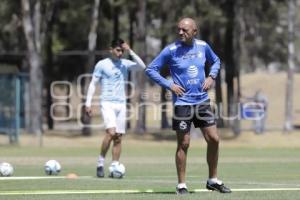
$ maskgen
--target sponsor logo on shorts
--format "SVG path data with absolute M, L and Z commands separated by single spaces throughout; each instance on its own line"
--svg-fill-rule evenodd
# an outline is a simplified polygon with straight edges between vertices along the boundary
M 179 128 L 182 130 L 185 130 L 187 127 L 187 123 L 185 121 L 181 121 L 179 124 Z

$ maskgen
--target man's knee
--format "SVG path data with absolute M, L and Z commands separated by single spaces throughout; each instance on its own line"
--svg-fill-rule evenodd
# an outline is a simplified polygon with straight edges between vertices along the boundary
M 212 135 L 209 136 L 209 141 L 208 142 L 212 144 L 218 145 L 219 144 L 219 140 L 220 140 L 218 135 L 216 134 Z
M 189 142 L 183 142 L 179 144 L 179 148 L 183 149 L 184 151 L 188 150 L 189 146 Z
M 190 141 L 190 137 L 189 133 L 187 133 L 183 134 L 179 132 L 175 133 L 177 134 L 177 144 L 178 148 L 183 150 L 186 151 L 187 151 L 188 147 L 189 149 Z
M 106 128 L 106 133 L 112 136 L 114 136 L 116 133 L 116 129 L 114 128 L 108 128 L 107 130 Z
M 201 129 L 204 135 L 207 142 L 211 144 L 219 144 L 219 136 L 218 134 L 215 126 L 211 127 L 209 127 Z
M 122 139 L 122 135 L 120 134 L 116 134 L 113 139 L 115 144 L 117 144 L 121 143 Z

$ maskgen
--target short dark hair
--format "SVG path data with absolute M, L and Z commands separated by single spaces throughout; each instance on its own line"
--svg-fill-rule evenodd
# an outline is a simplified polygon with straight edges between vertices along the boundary
M 112 40 L 111 45 L 112 48 L 119 47 L 121 47 L 124 42 L 124 40 L 120 38 Z

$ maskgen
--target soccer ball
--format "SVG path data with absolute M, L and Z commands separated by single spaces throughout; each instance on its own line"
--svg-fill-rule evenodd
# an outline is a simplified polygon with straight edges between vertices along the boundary
M 125 166 L 123 164 L 119 163 L 112 163 L 109 168 L 109 177 L 114 178 L 123 178 L 123 177 L 125 174 Z
M 4 162 L 0 164 L 0 176 L 6 176 L 4 177 L 11 176 L 12 176 L 14 171 L 14 170 L 11 164 Z
M 55 160 L 50 160 L 46 162 L 44 167 L 45 171 L 46 174 L 49 175 L 55 175 L 59 174 L 61 170 L 61 166 L 59 162 Z

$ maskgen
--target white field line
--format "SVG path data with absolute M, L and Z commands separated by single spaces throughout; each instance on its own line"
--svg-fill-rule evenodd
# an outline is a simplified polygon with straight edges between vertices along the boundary
M 244 189 L 233 189 L 232 191 L 238 192 L 251 191 L 300 191 L 300 188 L 246 188 Z
M 231 184 L 239 184 L 248 185 L 251 187 L 250 185 L 260 186 L 264 186 L 265 188 L 265 185 L 272 186 L 275 188 L 279 187 L 282 188 L 291 187 L 300 188 L 300 184 L 290 183 L 281 183 L 261 182 L 252 182 L 232 181 L 226 181 L 226 183 Z M 69 178 L 66 176 L 16 176 L 12 176 L 10 177 L 0 177 L 0 181 L 27 180 L 40 180 L 45 179 L 43 180 L 52 179 L 72 179 L 74 178 Z M 141 176 L 135 176 L 134 178 L 126 179 L 126 178 L 121 181 L 124 182 L 133 182 L 131 181 L 139 182 L 143 182 L 162 183 L 173 183 L 174 181 L 175 180 L 159 179 L 163 176 L 153 176 L 152 175 L 150 180 L 149 177 Z M 73 179 L 93 179 L 97 180 L 98 178 L 94 176 L 79 176 Z M 206 181 L 202 181 L 190 180 L 189 183 L 194 184 L 192 183 L 197 183 L 206 184 Z M 101 180 L 104 181 L 115 181 L 110 178 L 105 178 Z M 169 178 L 176 179 L 176 177 L 174 176 L 164 176 L 162 177 L 165 178 Z M 186 176 L 189 178 L 197 178 L 200 176 Z M 144 179 L 147 178 L 147 180 Z
M 22 176 L 18 177 L 0 177 L 0 181 L 3 180 L 31 180 L 46 179 L 67 179 L 67 177 L 65 176 Z M 92 176 L 80 176 L 80 178 L 92 178 Z
M 19 191 L 1 191 L 0 189 L 0 196 L 9 195 L 42 195 L 51 194 L 55 195 L 62 194 L 109 194 L 132 193 L 176 193 L 173 191 L 167 191 L 148 189 L 146 190 L 41 190 L 25 191 L 27 190 Z M 300 191 L 300 187 L 281 187 L 275 188 L 277 187 L 273 188 L 248 188 L 236 189 L 232 189 L 233 192 L 242 192 L 263 191 Z M 0 177 L 0 181 L 3 180 L 28 180 L 49 179 L 69 179 L 65 176 L 35 176 L 29 177 L 31 176 L 27 176 L 25 177 Z M 194 189 L 189 191 L 193 193 L 204 192 L 210 192 L 209 190 L 203 189 Z M 77 178 L 84 179 L 97 179 L 96 177 L 90 176 L 81 176 Z M 259 186 L 259 183 L 255 183 L 258 184 Z
M 231 189 L 233 193 L 234 192 L 243 192 L 260 191 L 300 191 L 300 188 L 244 188 L 240 189 Z M 192 190 L 192 192 L 206 192 L 209 190 L 203 189 L 194 189 L 196 190 Z
M 0 196 L 15 195 L 52 195 L 71 194 L 121 194 L 148 193 L 174 193 L 175 195 L 175 191 L 161 191 L 149 189 L 147 190 L 53 190 L 45 191 L 47 190 L 26 191 L 1 191 Z M 300 191 L 300 188 L 263 188 L 265 189 L 259 188 L 246 188 L 242 189 L 232 189 L 233 192 L 246 192 L 265 191 Z M 197 189 L 189 191 L 192 193 L 207 192 L 211 192 L 211 191 L 204 189 Z
M 108 194 L 127 193 L 141 193 L 141 191 L 137 190 L 47 190 L 37 190 L 33 191 L 1 191 L 0 196 L 9 195 L 44 195 L 51 194 L 55 195 L 62 194 Z

